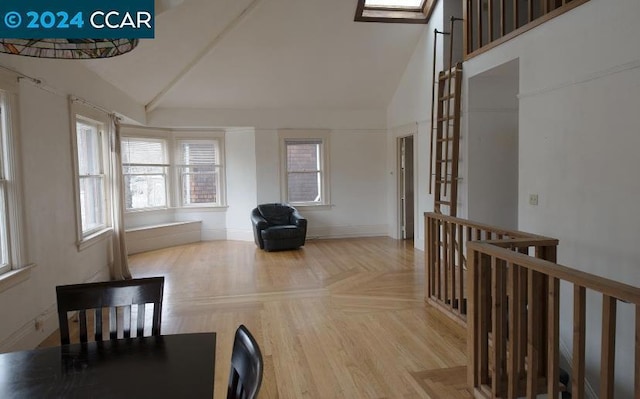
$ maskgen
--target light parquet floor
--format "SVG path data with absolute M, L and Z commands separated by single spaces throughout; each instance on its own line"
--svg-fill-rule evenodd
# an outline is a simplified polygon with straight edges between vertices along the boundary
M 444 398 L 468 397 L 454 385 L 465 381 L 466 345 L 465 330 L 424 302 L 424 254 L 413 249 L 413 243 L 384 238 L 309 240 L 302 250 L 269 253 L 258 250 L 253 243 L 229 241 L 203 242 L 130 256 L 130 266 L 134 277 L 166 276 L 162 326 L 163 334 L 212 331 L 218 332 L 215 399 L 225 398 L 233 335 L 238 325 L 245 324 L 255 335 L 265 357 L 265 373 L 260 398 Z M 448 372 L 459 376 L 455 383 L 437 376 Z M 58 338 L 52 335 L 49 342 L 56 344 Z M 443 381 L 453 389 L 442 388 Z

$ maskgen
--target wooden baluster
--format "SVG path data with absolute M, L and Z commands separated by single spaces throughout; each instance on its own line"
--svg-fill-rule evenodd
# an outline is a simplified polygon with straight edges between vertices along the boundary
M 468 307 L 467 330 L 468 364 L 467 373 L 467 385 L 473 389 L 479 386 L 479 341 L 478 336 L 480 335 L 479 326 L 479 285 L 478 253 L 470 249 L 467 252 L 467 270 L 469 281 Z
M 458 264 L 459 270 L 458 275 L 459 311 L 461 315 L 466 315 L 466 309 L 464 287 L 464 282 L 465 278 L 464 271 L 464 229 L 462 225 L 460 225 L 458 231 Z
M 585 336 L 586 314 L 585 288 L 574 284 L 574 302 L 573 331 L 572 389 L 572 399 L 585 399 L 585 394 L 584 378 L 585 376 Z
M 508 264 L 509 307 L 508 305 L 509 317 L 509 346 L 507 379 L 508 377 L 507 396 L 508 399 L 515 399 L 518 397 L 519 389 L 520 367 L 521 369 L 519 352 L 522 350 L 519 347 L 521 333 L 519 319 L 522 317 L 519 305 L 520 291 L 519 274 L 520 276 L 520 267 L 514 264 Z
M 425 301 L 431 297 L 431 284 L 432 280 L 431 277 L 431 273 L 433 266 L 433 259 L 432 255 L 433 251 L 433 244 L 432 227 L 431 229 L 432 222 L 432 218 L 427 216 L 425 219 L 425 229 L 426 255 L 425 253 L 426 263 L 425 267 L 426 269 L 425 298 Z
M 640 398 L 640 305 L 636 305 L 635 320 L 635 356 L 635 398 Z
M 456 306 L 456 297 L 457 299 L 456 290 L 456 252 L 458 243 L 456 243 L 456 232 L 458 227 L 456 223 L 450 223 L 450 251 L 449 258 L 451 278 L 450 281 L 451 303 L 452 311 L 457 307 L 457 311 L 459 312 L 459 301 Z
M 500 0 L 500 37 L 504 36 L 506 33 L 506 15 L 505 0 Z
M 442 221 L 438 219 L 436 223 L 435 229 L 436 233 L 436 249 L 435 254 L 436 258 L 435 279 L 435 283 L 436 299 L 441 300 L 441 278 L 442 256 L 442 245 L 441 247 L 442 239 Z
M 528 274 L 528 322 L 527 339 L 528 343 L 527 360 L 527 398 L 532 399 L 536 398 L 537 394 L 540 357 L 540 348 L 539 329 L 542 321 L 541 314 L 542 305 L 540 295 L 542 288 L 542 282 L 539 273 L 529 269 Z
M 450 224 L 444 221 L 443 232 L 443 254 L 444 262 L 443 260 L 444 268 L 443 270 L 444 276 L 443 286 L 444 290 L 444 296 L 443 300 L 446 307 L 449 300 L 449 271 L 450 267 L 449 252 L 449 245 L 450 227 L 449 229 Z M 452 305 L 450 302 L 448 305 L 450 308 Z
M 504 386 L 504 378 L 506 351 L 506 338 L 505 329 L 507 324 L 505 308 L 506 304 L 506 293 L 504 285 L 504 262 L 492 256 L 491 261 L 492 283 L 492 337 L 493 344 L 492 359 L 493 363 L 492 384 L 492 389 L 493 397 L 499 398 L 503 396 L 505 391 Z
M 520 266 L 519 271 L 519 276 L 518 280 L 520 296 L 518 299 L 519 311 L 517 316 L 519 321 L 520 326 L 519 328 L 521 333 L 519 337 L 520 341 L 518 347 L 518 362 L 520 369 L 519 371 L 521 376 L 525 376 L 525 363 L 528 347 L 528 338 L 527 334 L 528 330 L 528 311 L 527 307 L 528 295 L 528 272 L 526 268 Z M 527 248 L 520 248 L 518 252 L 527 253 Z
M 487 25 L 488 32 L 487 39 L 487 43 L 491 43 L 494 39 L 493 34 L 494 25 L 493 16 L 493 0 L 487 0 Z
M 558 387 L 559 383 L 559 311 L 560 281 L 556 278 L 549 278 L 548 287 L 548 296 L 547 339 L 547 386 L 548 398 L 553 399 L 558 398 L 559 391 Z
M 482 0 L 476 0 L 477 8 L 477 23 L 476 21 L 477 27 L 476 25 L 478 40 L 478 49 L 479 49 L 483 47 L 483 37 L 482 9 Z
M 489 381 L 489 362 L 488 351 L 490 320 L 490 294 L 489 289 L 491 285 L 491 276 L 490 269 L 491 259 L 488 255 L 480 254 L 478 267 L 479 279 L 477 312 L 479 313 L 478 326 L 478 333 L 476 338 L 478 341 L 478 380 L 481 385 L 486 385 Z
M 515 30 L 519 28 L 519 22 L 520 12 L 519 5 L 519 1 L 515 0 L 517 1 L 513 1 L 514 12 L 513 13 L 513 30 Z
M 617 300 L 611 296 L 603 295 L 602 335 L 601 357 L 601 374 L 600 399 L 612 399 L 614 394 L 615 348 L 616 320 L 616 310 Z

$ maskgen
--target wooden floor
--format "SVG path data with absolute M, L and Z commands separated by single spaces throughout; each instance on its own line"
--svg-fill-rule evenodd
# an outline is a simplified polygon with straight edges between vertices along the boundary
M 244 324 L 254 333 L 265 357 L 265 374 L 260 398 L 470 398 L 464 388 L 466 355 L 466 332 L 458 325 L 424 302 L 424 254 L 413 249 L 413 243 L 384 238 L 310 240 L 302 250 L 270 253 L 258 250 L 253 243 L 229 241 L 203 242 L 134 255 L 129 258 L 133 277 L 166 276 L 162 329 L 163 334 L 211 331 L 218 332 L 215 399 L 225 398 L 233 335 L 238 324 Z M 54 334 L 44 344 L 57 344 L 58 337 Z

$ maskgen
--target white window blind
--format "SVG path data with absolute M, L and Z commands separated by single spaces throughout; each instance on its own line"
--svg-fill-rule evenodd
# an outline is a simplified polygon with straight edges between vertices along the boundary
M 159 208 L 167 206 L 167 173 L 168 163 L 166 147 L 166 141 L 161 139 L 127 138 L 122 139 L 121 146 L 125 191 L 125 209 L 134 210 L 150 208 Z

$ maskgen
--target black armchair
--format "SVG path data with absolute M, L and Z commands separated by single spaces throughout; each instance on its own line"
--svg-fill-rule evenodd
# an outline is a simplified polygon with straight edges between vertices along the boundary
M 304 245 L 306 237 L 307 221 L 298 212 L 295 208 L 287 204 L 277 203 L 262 204 L 253 210 L 251 216 L 254 232 L 255 243 L 262 249 L 268 251 L 290 249 L 296 249 Z

